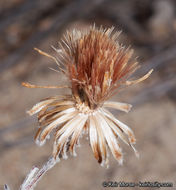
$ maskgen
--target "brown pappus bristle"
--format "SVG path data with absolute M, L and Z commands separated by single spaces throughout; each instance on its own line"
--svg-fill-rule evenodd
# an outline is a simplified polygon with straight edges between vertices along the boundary
M 64 62 L 66 71 L 71 82 L 73 95 L 78 102 L 82 102 L 89 106 L 92 110 L 100 104 L 106 100 L 118 86 L 124 84 L 124 80 L 132 73 L 134 72 L 137 67 L 137 63 L 131 60 L 131 58 L 134 50 L 126 49 L 117 42 L 117 40 L 119 33 L 113 33 L 113 28 L 108 29 L 104 30 L 93 27 L 87 31 L 80 34 L 75 31 L 71 33 L 67 33 L 64 40 L 61 45 L 62 50 L 61 54 L 61 58 L 62 64 L 64 60 Z

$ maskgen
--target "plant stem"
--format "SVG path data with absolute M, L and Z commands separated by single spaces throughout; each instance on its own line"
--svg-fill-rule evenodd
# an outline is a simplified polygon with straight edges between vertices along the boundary
M 41 169 L 40 169 L 37 167 L 33 167 L 29 173 L 26 177 L 22 185 L 21 185 L 19 190 L 33 190 L 37 184 L 47 171 L 51 169 L 51 168 L 55 166 L 55 164 L 60 160 L 57 160 L 52 157 L 50 157 L 48 161 L 43 165 Z M 9 190 L 11 189 L 7 186 L 9 185 L 4 185 L 4 190 Z

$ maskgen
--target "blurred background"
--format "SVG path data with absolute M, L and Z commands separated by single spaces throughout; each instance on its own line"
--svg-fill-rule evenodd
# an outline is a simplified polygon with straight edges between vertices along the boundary
M 112 98 L 113 100 L 131 103 L 133 107 L 130 113 L 126 114 L 112 110 L 114 114 L 118 119 L 127 124 L 133 129 L 137 139 L 137 143 L 136 147 L 140 154 L 140 159 L 136 158 L 134 152 L 128 147 L 122 144 L 124 155 L 124 162 L 123 166 L 119 166 L 117 162 L 111 157 L 109 169 L 100 167 L 94 158 L 88 142 L 85 137 L 81 141 L 82 146 L 77 149 L 77 157 L 71 157 L 67 160 L 63 160 L 44 176 L 36 188 L 38 190 L 44 190 L 48 189 L 55 190 L 61 189 L 66 190 L 70 189 L 75 190 L 98 190 L 103 189 L 102 184 L 103 181 L 115 181 L 134 182 L 145 181 L 172 182 L 176 187 L 176 155 L 175 151 L 176 143 L 176 25 L 176 0 L 170 0 L 52 0 L 48 1 L 36 0 L 0 0 L 0 190 L 6 182 L 12 189 L 18 189 L 27 174 L 33 165 L 40 166 L 45 163 L 52 151 L 52 140 L 42 147 L 37 147 L 33 140 L 34 135 L 37 129 L 37 124 L 36 117 L 29 117 L 25 112 L 41 99 L 49 96 L 63 93 L 63 90 L 32 89 L 28 89 L 21 86 L 21 82 L 25 81 L 40 85 L 52 85 L 65 84 L 67 81 L 62 75 L 49 69 L 48 67 L 56 68 L 56 64 L 51 60 L 38 54 L 33 48 L 36 47 L 53 55 L 57 56 L 51 45 L 58 47 L 58 42 L 66 30 L 72 30 L 73 28 L 82 29 L 86 28 L 95 23 L 98 26 L 110 27 L 115 26 L 116 30 L 123 30 L 118 40 L 127 47 L 130 45 L 135 51 L 135 57 L 137 57 L 142 67 L 136 73 L 136 77 L 142 76 L 153 67 L 154 71 L 149 79 L 137 85 L 128 88 L 118 94 Z M 169 190 L 173 188 L 161 188 Z M 147 190 L 153 188 L 144 188 Z

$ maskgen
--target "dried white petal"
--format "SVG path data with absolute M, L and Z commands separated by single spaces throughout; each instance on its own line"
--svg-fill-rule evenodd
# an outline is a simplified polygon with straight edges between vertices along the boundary
M 89 132 L 90 144 L 95 157 L 98 161 L 101 161 L 99 157 L 100 157 L 99 154 L 100 154 L 98 148 L 98 136 L 96 127 L 94 119 L 93 119 L 91 115 L 89 118 Z
M 72 118 L 77 114 L 77 112 L 75 108 L 70 108 L 68 109 L 63 111 L 65 114 L 60 117 L 47 126 L 42 132 L 40 136 L 40 140 L 41 142 L 45 140 L 46 137 L 51 131 L 62 123 L 67 121 Z
M 76 126 L 81 127 L 83 127 L 86 121 L 88 116 L 87 115 L 83 115 L 77 114 L 74 118 L 67 122 L 61 129 L 56 132 L 56 137 L 55 135 L 56 143 L 58 145 L 54 146 L 53 154 L 56 155 L 59 148 L 59 152 L 60 151 L 63 145 L 67 139 L 72 134 L 76 127 Z M 57 138 L 59 137 L 59 139 Z M 57 140 L 58 139 L 58 142 Z
M 40 111 L 49 104 L 53 102 L 55 100 L 52 99 L 48 99 L 50 100 L 45 100 L 40 102 L 33 106 L 31 110 L 27 111 L 27 113 L 31 115 L 35 114 Z
M 117 141 L 117 140 L 114 135 L 112 131 L 109 126 L 105 120 L 102 116 L 102 115 L 101 111 L 100 113 L 97 113 L 97 117 L 99 122 L 101 126 L 101 128 L 106 139 L 108 145 L 115 159 L 116 158 L 119 162 L 119 164 L 122 164 L 123 162 L 121 149 L 118 144 Z
M 115 118 L 109 111 L 103 108 L 101 110 L 104 115 L 105 115 L 117 124 L 128 136 L 129 140 L 131 144 L 134 144 L 136 141 L 133 131 L 126 125 L 120 121 Z

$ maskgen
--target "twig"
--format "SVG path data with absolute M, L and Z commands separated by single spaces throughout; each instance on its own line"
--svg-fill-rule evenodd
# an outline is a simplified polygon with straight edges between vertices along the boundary
M 4 190 L 10 190 L 9 186 L 6 184 L 4 186 Z
M 39 181 L 44 175 L 45 173 L 53 167 L 55 166 L 55 164 L 60 160 L 55 160 L 52 156 L 42 167 L 39 171 L 39 168 L 35 167 L 32 169 L 24 181 L 20 188 L 20 190 L 31 190 L 36 186 Z
M 21 185 L 19 190 L 33 190 L 34 188 L 41 179 L 45 174 L 47 171 L 54 167 L 57 162 L 59 162 L 59 160 L 55 160 L 52 156 L 42 167 L 40 170 L 38 167 L 33 167 L 25 179 L 22 185 Z M 6 185 L 4 185 L 4 190 L 10 190 L 8 186 Z

